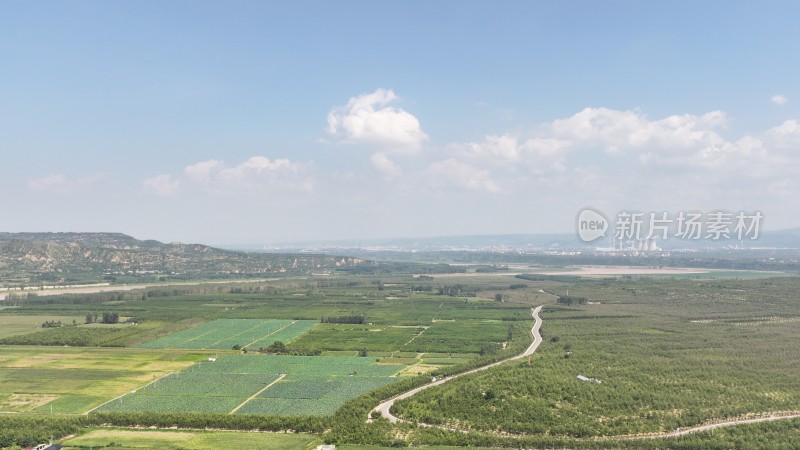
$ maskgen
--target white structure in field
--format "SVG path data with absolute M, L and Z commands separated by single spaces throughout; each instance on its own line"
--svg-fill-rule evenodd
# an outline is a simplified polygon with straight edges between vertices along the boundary
M 576 377 L 579 381 L 588 382 L 602 383 L 602 380 L 595 378 L 591 378 L 581 375 L 577 375 L 577 377 Z

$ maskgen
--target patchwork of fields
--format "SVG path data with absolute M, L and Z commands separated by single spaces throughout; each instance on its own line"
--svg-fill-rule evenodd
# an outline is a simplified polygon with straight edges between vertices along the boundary
M 507 274 L 485 277 L 293 279 L 209 291 L 207 286 L 103 297 L 35 299 L 0 312 L 0 347 L 0 414 L 0 444 L 44 441 L 55 435 L 76 435 L 74 445 L 137 448 L 300 448 L 314 442 L 389 442 L 419 446 L 446 444 L 536 448 L 638 448 L 652 445 L 603 437 L 667 431 L 716 420 L 794 411 L 798 408 L 798 310 L 798 278 L 694 280 L 673 278 L 521 280 Z M 486 360 L 515 352 L 519 343 L 529 344 L 530 306 L 543 304 L 544 341 L 531 360 L 509 363 L 441 385 L 395 403 L 394 414 L 411 421 L 468 429 L 471 433 L 444 433 L 435 429 L 364 421 L 377 399 L 346 402 L 382 387 L 399 392 L 403 387 Z M 707 448 L 792 448 L 798 448 L 800 422 L 786 420 L 739 433 L 746 440 L 720 440 L 723 430 L 652 442 L 660 447 Z M 305 441 L 258 433 L 148 431 L 124 437 L 104 425 L 255 430 L 304 430 L 314 437 Z M 138 324 L 117 325 L 81 324 L 84 315 L 111 311 Z M 267 355 L 233 350 L 234 345 L 254 350 L 277 341 L 285 342 L 287 353 L 323 356 Z M 587 298 L 587 304 L 559 305 L 554 296 L 566 294 Z M 65 322 L 65 327 L 41 329 L 45 320 Z M 80 437 L 86 422 L 104 427 Z M 600 379 L 603 383 L 581 383 L 578 374 Z M 329 323 L 317 323 L 319 317 L 340 319 Z M 359 316 L 362 323 L 341 323 Z
M 240 319 L 218 319 L 213 321 L 163 337 L 138 346 L 142 348 L 151 348 L 158 349 L 173 348 L 196 349 L 230 349 L 234 346 L 257 348 L 269 346 L 277 341 L 286 343 L 305 333 L 314 327 L 319 322 L 311 320 Z
M 398 380 L 394 375 L 406 367 L 399 365 L 378 365 L 373 358 L 336 356 L 234 355 L 221 355 L 214 361 L 206 361 L 169 375 L 143 388 L 101 406 L 98 411 L 129 412 L 162 412 L 167 413 L 192 412 L 291 415 L 331 415 L 349 399 Z

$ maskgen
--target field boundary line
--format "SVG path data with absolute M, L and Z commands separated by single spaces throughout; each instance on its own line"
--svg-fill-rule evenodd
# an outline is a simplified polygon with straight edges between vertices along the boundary
M 127 395 L 132 392 L 126 392 L 118 396 L 95 407 L 82 414 L 87 415 L 99 408 L 108 404 Z M 152 384 L 162 379 L 179 372 L 174 371 L 157 378 L 154 380 L 132 391 L 137 391 L 143 389 Z
M 262 326 L 266 323 L 271 320 L 281 320 L 279 319 L 265 319 L 267 320 L 259 319 L 255 319 L 261 321 L 261 323 L 247 328 L 235 334 L 224 338 L 212 343 L 209 347 L 205 347 L 204 349 L 214 349 L 214 346 L 219 344 L 224 341 L 229 340 L 246 333 L 251 330 L 256 329 Z M 244 319 L 247 320 L 249 319 Z
M 185 342 L 188 343 L 196 340 L 200 338 L 209 334 L 213 333 L 215 330 L 211 329 L 211 330 L 205 332 L 186 340 Z M 213 321 L 209 321 L 197 326 L 203 326 L 211 323 Z M 184 331 L 188 331 L 192 329 L 193 328 L 188 328 L 185 330 L 181 330 Z M 167 337 L 171 335 L 167 335 L 163 337 Z
M 233 414 L 241 408 L 246 404 L 255 398 L 270 387 L 280 381 L 287 376 L 285 374 L 280 374 L 277 378 L 268 384 L 263 388 L 254 394 L 239 405 L 227 414 Z
M 404 343 L 402 347 L 392 352 L 391 357 L 393 357 L 396 352 L 402 351 L 402 348 L 407 346 L 411 343 L 418 337 L 424 333 L 431 325 L 423 327 L 422 331 L 418 334 L 414 335 L 408 342 Z M 444 303 L 445 302 L 441 302 L 436 312 L 431 320 L 431 324 L 435 323 L 436 318 L 439 314 Z
M 262 336 L 254 341 L 249 343 L 249 344 L 244 345 L 244 347 L 249 347 L 249 346 L 254 344 L 267 338 L 270 336 L 283 330 L 298 322 L 298 320 L 294 320 L 292 321 L 286 325 L 274 331 Z

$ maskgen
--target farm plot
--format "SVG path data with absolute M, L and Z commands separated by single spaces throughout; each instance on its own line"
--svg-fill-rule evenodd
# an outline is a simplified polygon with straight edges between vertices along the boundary
M 313 448 L 312 444 L 317 438 L 314 434 L 278 433 L 261 432 L 257 433 L 218 431 L 182 431 L 113 429 L 100 428 L 91 430 L 87 433 L 67 439 L 63 444 L 70 448 L 106 448 L 110 442 L 115 442 L 114 448 L 140 449 L 184 450 L 189 449 L 195 450 L 238 449 L 302 449 Z
M 298 379 L 285 379 L 275 384 L 245 405 L 239 412 L 244 413 L 250 413 L 284 415 L 329 415 L 334 413 L 346 400 L 393 382 L 397 378 L 360 376 L 356 375 L 350 376 L 340 376 Z
M 255 348 L 270 345 L 276 341 L 287 342 L 303 334 L 315 326 L 318 322 L 310 320 L 240 319 L 218 319 L 213 321 L 163 337 L 138 346 L 142 348 L 154 348 L 158 349 L 171 348 L 202 349 L 230 349 L 236 345 Z
M 165 374 L 185 368 L 204 356 L 177 350 L 158 351 L 122 348 L 91 348 L 43 347 L 32 349 L 28 347 L 0 347 L 0 412 L 83 413 L 110 399 L 143 385 Z
M 221 355 L 214 361 L 202 362 L 180 372 L 168 376 L 102 406 L 99 411 L 180 413 L 186 412 L 229 413 L 233 411 L 239 414 L 308 415 L 330 415 L 349 399 L 396 381 L 395 374 L 406 367 L 399 365 L 378 365 L 373 358 L 359 357 L 319 356 L 314 357 L 274 355 Z
M 33 333 L 42 330 L 42 324 L 49 321 L 56 322 L 61 322 L 68 325 L 74 320 L 81 324 L 85 318 L 77 316 L 47 316 L 15 315 L 2 313 L 0 316 L 0 338 L 4 338 L 17 335 Z

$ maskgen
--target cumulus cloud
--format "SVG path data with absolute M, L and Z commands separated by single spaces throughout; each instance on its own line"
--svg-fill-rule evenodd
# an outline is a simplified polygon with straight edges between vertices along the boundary
M 514 136 L 507 134 L 503 135 L 488 135 L 480 142 L 449 144 L 448 151 L 452 154 L 462 159 L 466 159 L 478 164 L 502 166 L 513 168 L 526 167 L 537 173 L 549 171 L 563 171 L 564 167 L 565 156 L 570 148 L 570 142 L 562 139 L 547 137 L 537 137 L 522 140 Z
M 536 175 L 565 172 L 569 161 L 597 161 L 609 156 L 620 158 L 626 156 L 631 160 L 644 164 L 655 162 L 707 162 L 716 160 L 718 156 L 726 155 L 735 149 L 718 133 L 727 123 L 726 115 L 718 110 L 701 115 L 674 115 L 658 120 L 651 120 L 638 110 L 623 111 L 604 108 L 586 108 L 571 116 L 537 125 L 529 136 L 499 135 L 488 135 L 480 142 L 450 144 L 448 148 L 451 154 L 460 160 L 469 160 L 475 164 L 511 167 L 518 170 L 527 170 Z
M 787 120 L 780 125 L 772 128 L 766 132 L 766 138 L 773 147 L 781 149 L 795 149 L 800 146 L 800 121 L 796 120 Z
M 577 199 L 615 197 L 623 202 L 654 201 L 665 204 L 681 198 L 702 201 L 715 198 L 727 201 L 742 201 L 745 197 L 756 204 L 772 192 L 788 193 L 786 180 L 795 179 L 800 171 L 800 156 L 795 152 L 800 145 L 800 120 L 789 120 L 764 132 L 729 138 L 728 119 L 723 111 L 713 111 L 703 114 L 680 114 L 659 118 L 650 118 L 639 110 L 618 110 L 607 108 L 586 108 L 570 116 L 532 125 L 525 133 L 490 134 L 475 142 L 451 143 L 444 148 L 450 159 L 432 165 L 426 173 L 442 177 L 438 185 L 495 191 L 501 188 L 494 180 L 502 180 L 503 192 L 527 192 L 542 196 L 558 194 L 558 199 L 573 196 Z
M 452 144 L 450 148 L 468 157 L 488 158 L 487 159 L 503 162 L 508 161 L 513 162 L 518 160 L 520 156 L 520 152 L 517 138 L 510 135 L 487 135 L 482 142 L 473 142 L 461 144 Z
M 71 194 L 84 189 L 92 185 L 105 178 L 105 174 L 94 174 L 82 177 L 71 178 L 63 174 L 54 174 L 43 177 L 28 180 L 27 185 L 29 189 L 36 191 L 48 192 L 60 194 Z
M 217 160 L 209 160 L 196 163 L 186 167 L 184 170 L 185 174 L 190 180 L 201 183 L 210 183 L 212 174 L 224 166 L 224 162 Z
M 639 111 L 622 111 L 605 108 L 587 108 L 568 118 L 556 120 L 544 126 L 544 132 L 558 138 L 571 141 L 575 145 L 599 148 L 610 154 L 619 154 L 632 150 L 654 147 L 678 150 L 692 149 L 700 145 L 704 146 L 721 144 L 725 140 L 717 133 L 717 129 L 725 125 L 727 120 L 726 115 L 720 111 L 713 111 L 700 116 L 691 114 L 675 115 L 659 120 L 650 120 Z
M 388 178 L 394 178 L 400 175 L 402 171 L 396 163 L 389 158 L 386 154 L 382 153 L 376 153 L 371 156 L 370 160 L 373 166 Z
M 143 189 L 156 195 L 166 197 L 171 197 L 176 196 L 180 185 L 180 182 L 174 179 L 172 175 L 166 174 L 162 174 L 143 180 L 142 185 Z
M 474 191 L 483 191 L 493 193 L 501 192 L 501 188 L 491 179 L 489 170 L 479 169 L 455 159 L 450 158 L 445 160 L 432 163 L 425 171 L 425 176 L 431 186 L 438 188 L 443 188 L 451 186 Z
M 303 163 L 293 162 L 287 159 L 277 159 L 271 160 L 264 156 L 254 156 L 239 164 L 231 166 L 220 160 L 210 160 L 198 162 L 190 165 L 184 169 L 184 173 L 190 181 L 210 191 L 222 193 L 251 194 L 260 194 L 275 190 L 313 191 L 313 180 L 310 174 L 311 167 L 310 163 Z
M 788 103 L 788 99 L 784 96 L 779 94 L 771 97 L 770 101 L 774 104 L 779 105 L 784 105 Z
M 328 133 L 342 142 L 367 145 L 384 152 L 415 153 L 419 151 L 423 143 L 428 140 L 428 136 L 422 131 L 419 120 L 413 115 L 404 110 L 390 105 L 397 101 L 398 97 L 391 89 L 377 89 L 376 91 L 350 98 L 347 105 L 331 109 L 327 117 Z

